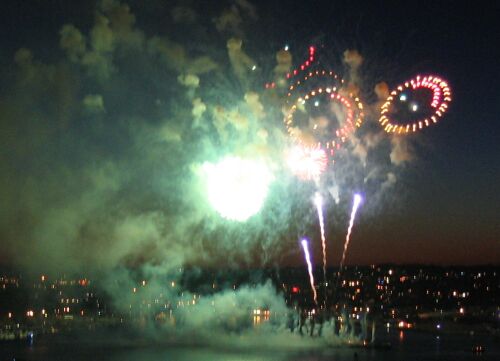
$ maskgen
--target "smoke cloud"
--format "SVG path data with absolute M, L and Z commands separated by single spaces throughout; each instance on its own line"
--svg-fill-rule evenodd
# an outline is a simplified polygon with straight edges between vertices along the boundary
M 64 24 L 59 33 L 59 47 L 63 57 L 53 62 L 42 60 L 28 48 L 17 49 L 11 60 L 14 71 L 0 98 L 1 141 L 4 151 L 0 156 L 0 235 L 14 264 L 45 272 L 71 272 L 98 275 L 118 308 L 125 310 L 137 301 L 132 291 L 143 278 L 149 281 L 141 290 L 145 299 L 161 296 L 173 302 L 196 302 L 196 306 L 181 308 L 175 316 L 177 327 L 187 334 L 215 325 L 222 332 L 239 332 L 248 328 L 246 316 L 253 307 L 267 307 L 283 318 L 287 311 L 282 297 L 270 283 L 220 290 L 216 294 L 199 299 L 168 284 L 178 284 L 182 274 L 178 270 L 191 265 L 209 268 L 222 265 L 229 267 L 267 266 L 274 264 L 297 248 L 296 242 L 314 218 L 314 209 L 308 209 L 310 184 L 301 185 L 289 175 L 281 158 L 290 141 L 282 124 L 283 96 L 264 89 L 264 83 L 274 79 L 285 85 L 284 75 L 292 69 L 292 56 L 289 51 L 279 50 L 267 73 L 257 73 L 254 67 L 261 56 L 243 47 L 252 40 L 243 29 L 259 19 L 255 6 L 245 0 L 238 0 L 230 7 L 208 18 L 185 6 L 174 7 L 169 13 L 174 26 L 186 26 L 196 34 L 195 25 L 216 31 L 214 38 L 200 29 L 199 39 L 184 38 L 174 32 L 157 36 L 137 28 L 135 16 L 128 5 L 115 0 L 104 0 L 98 4 L 93 22 L 87 31 L 72 24 Z M 208 204 L 200 167 L 204 162 L 217 160 L 227 155 L 263 158 L 277 176 L 262 212 L 243 224 L 234 224 L 220 218 Z M 379 130 L 368 129 L 350 139 L 333 175 L 329 175 L 325 185 L 336 202 L 349 193 L 354 185 L 375 181 L 373 193 L 388 188 L 397 181 L 396 168 L 414 159 L 412 147 L 402 138 L 388 138 Z M 350 81 L 357 90 L 362 84 L 359 71 L 363 59 L 356 50 L 344 52 L 344 61 L 350 69 Z M 375 92 L 380 100 L 387 94 L 387 86 L 377 85 Z M 278 334 L 284 326 L 282 321 L 265 327 Z
M 400 165 L 406 162 L 410 161 L 414 158 L 413 153 L 413 149 L 409 142 L 405 138 L 399 137 L 394 137 L 391 139 L 392 149 L 390 155 L 391 162 L 396 165 Z

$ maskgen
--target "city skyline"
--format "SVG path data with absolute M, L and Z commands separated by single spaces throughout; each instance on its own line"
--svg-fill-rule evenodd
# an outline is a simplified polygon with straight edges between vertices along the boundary
M 24 0 L 5 0 L 0 11 L 0 272 L 0 360 L 191 360 L 216 361 L 447 360 L 500 360 L 500 209 L 499 76 L 496 52 L 500 3 L 484 2 L 329 0 L 305 1 L 249 0 Z

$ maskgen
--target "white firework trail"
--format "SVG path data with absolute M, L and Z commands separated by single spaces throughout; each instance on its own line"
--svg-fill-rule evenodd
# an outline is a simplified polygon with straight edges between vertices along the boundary
M 324 280 L 326 283 L 326 266 L 327 262 L 326 255 L 327 257 L 326 246 L 326 242 L 324 222 L 323 208 L 323 201 L 322 197 L 319 192 L 316 192 L 315 195 L 314 202 L 316 206 L 317 210 L 320 228 L 322 246 L 323 258 L 323 270 Z
M 301 244 L 304 252 L 305 258 L 307 265 L 310 282 L 311 287 L 315 304 L 318 305 L 317 300 L 317 292 L 315 287 L 315 283 L 313 274 L 312 265 L 309 252 L 307 239 L 302 239 Z
M 342 269 L 345 259 L 347 250 L 350 240 L 350 238 L 355 218 L 358 209 L 362 201 L 362 199 L 361 195 L 357 194 L 354 195 L 353 205 L 351 213 L 350 221 L 347 234 L 346 236 L 346 240 L 344 246 L 341 262 L 340 261 L 339 274 Z

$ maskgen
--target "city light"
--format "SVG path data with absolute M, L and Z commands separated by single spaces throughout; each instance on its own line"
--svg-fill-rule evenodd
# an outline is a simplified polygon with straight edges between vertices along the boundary
M 339 281 L 341 288 L 338 294 L 345 301 L 351 302 L 351 306 L 333 305 L 339 313 L 339 307 L 346 307 L 346 312 L 341 323 L 345 325 L 351 322 L 362 323 L 368 313 L 380 312 L 381 325 L 395 327 L 399 332 L 410 329 L 422 330 L 431 327 L 440 332 L 476 318 L 488 316 L 496 321 L 500 315 L 495 309 L 482 314 L 481 308 L 476 311 L 467 308 L 468 301 L 479 302 L 476 295 L 481 291 L 485 302 L 498 276 L 494 272 L 468 273 L 451 270 L 443 271 L 435 268 L 395 266 L 389 267 L 372 265 L 366 267 L 346 268 L 343 276 Z M 111 316 L 102 310 L 112 308 L 96 298 L 94 304 L 97 308 L 86 308 L 86 302 L 95 296 L 94 290 L 88 286 L 83 287 L 78 280 L 67 279 L 63 282 L 57 281 L 57 302 L 62 307 L 51 309 L 41 303 L 37 309 L 26 307 L 20 315 L 25 315 L 24 322 L 30 325 L 72 320 L 77 316 L 84 320 L 100 316 L 124 318 L 122 314 Z M 203 298 L 211 297 L 212 291 L 207 294 L 190 293 L 183 289 L 173 293 L 160 288 L 158 293 L 147 294 L 139 287 L 133 287 L 139 294 L 128 301 L 129 317 L 135 317 L 144 312 L 153 312 L 156 320 L 166 317 L 173 322 L 179 309 L 195 309 L 203 306 Z M 294 277 L 290 278 L 286 271 L 280 270 L 282 280 L 279 284 L 284 293 L 287 306 L 294 312 L 300 309 L 302 300 L 308 300 L 310 308 L 316 288 L 313 277 L 311 291 L 307 292 L 311 281 L 301 283 Z M 253 305 L 249 310 L 250 325 L 258 326 L 271 319 L 274 310 Z M 226 291 L 231 290 L 231 294 L 236 295 L 240 289 L 245 289 L 245 282 L 233 282 L 225 286 L 217 285 L 215 274 L 208 279 L 210 290 L 220 288 Z M 314 270 L 308 242 L 304 239 L 301 246 L 307 245 L 307 252 L 303 251 L 307 266 L 307 275 L 311 276 Z M 228 303 L 223 302 L 217 303 L 213 299 L 207 301 L 206 305 L 212 305 L 216 311 L 224 303 L 230 308 L 236 310 L 238 306 L 234 298 Z M 323 305 L 303 310 L 309 319 L 316 316 Z M 37 292 L 53 292 L 51 287 L 40 289 L 40 282 L 28 283 Z M 4 313 L 4 321 L 8 328 L 15 314 L 11 311 Z M 137 284 L 146 286 L 151 281 L 141 278 Z M 165 289 L 178 285 L 173 281 L 167 281 Z M 313 199 L 316 206 L 323 204 L 318 196 Z M 19 284 L 20 279 L 8 280 L 9 284 Z M 412 303 L 401 307 L 401 300 Z M 452 302 L 447 306 L 443 302 L 444 298 Z M 457 287 L 456 282 L 469 280 Z M 376 282 L 373 288 L 369 285 L 375 278 Z M 75 294 L 75 288 L 81 291 L 81 295 Z M 252 302 L 260 302 L 258 297 Z

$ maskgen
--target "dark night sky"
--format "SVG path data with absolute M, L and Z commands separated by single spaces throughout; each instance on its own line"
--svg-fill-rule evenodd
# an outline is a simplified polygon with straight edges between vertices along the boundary
M 446 1 L 430 2 L 382 2 L 374 1 L 357 7 L 351 2 L 323 6 L 306 18 L 308 26 L 318 32 L 333 33 L 332 37 L 352 40 L 346 45 L 358 48 L 366 59 L 375 58 L 377 63 L 387 61 L 386 73 L 379 75 L 393 85 L 417 73 L 434 72 L 447 78 L 453 89 L 454 99 L 451 111 L 438 127 L 425 132 L 428 143 L 419 152 L 419 159 L 412 165 L 404 182 L 408 189 L 403 207 L 396 210 L 386 209 L 387 213 L 379 220 L 370 217 L 371 226 L 360 225 L 359 242 L 353 242 L 350 255 L 359 257 L 359 262 L 369 263 L 374 254 L 366 250 L 383 250 L 384 254 L 374 258 L 381 261 L 465 263 L 486 262 L 498 263 L 500 259 L 500 200 L 498 182 L 500 178 L 499 116 L 500 110 L 498 83 L 500 79 L 496 46 L 499 29 L 495 16 L 500 10 L 498 3 L 492 2 L 463 3 Z M 297 8 L 298 13 L 308 14 L 308 7 L 304 1 L 303 11 Z
M 397 192 L 400 196 L 385 207 L 379 206 L 373 215 L 360 212 L 359 225 L 354 234 L 348 262 L 365 264 L 384 262 L 453 264 L 500 263 L 500 151 L 499 147 L 500 119 L 498 44 L 500 5 L 494 1 L 463 2 L 459 1 L 313 1 L 290 2 L 275 1 L 255 1 L 259 25 L 246 42 L 248 51 L 252 56 L 252 48 L 271 55 L 286 42 L 295 50 L 314 42 L 324 45 L 339 58 L 344 49 L 357 49 L 365 59 L 361 72 L 369 92 L 376 83 L 383 80 L 393 86 L 419 73 L 436 73 L 447 79 L 453 90 L 453 101 L 449 112 L 438 125 L 424 130 L 415 143 L 416 159 L 399 171 Z M 0 30 L 3 35 L 0 56 L 4 79 L 10 78 L 14 54 L 21 46 L 31 49 L 35 57 L 45 63 L 57 63 L 64 53 L 58 48 L 60 28 L 70 22 L 87 34 L 94 21 L 95 1 L 3 1 L 0 19 Z M 162 1 L 131 2 L 131 10 L 136 16 L 136 26 L 149 36 L 169 34 L 173 30 L 162 23 L 169 16 L 169 6 Z M 8 227 L 21 227 L 2 221 L 0 233 L 0 246 L 7 251 L 0 256 L 0 262 L 9 264 L 16 240 L 8 239 L 11 233 Z M 188 2 L 201 13 L 216 14 L 230 2 L 218 6 L 209 10 L 208 5 Z M 331 238 L 335 240 L 334 252 L 338 254 L 343 230 L 329 229 Z M 0 85 L 0 112 L 10 89 L 5 85 Z M 10 149 L 3 147 L 1 162 L 9 162 Z M 10 204 L 2 208 L 2 215 L 9 214 Z M 226 36 L 219 42 L 224 48 Z

